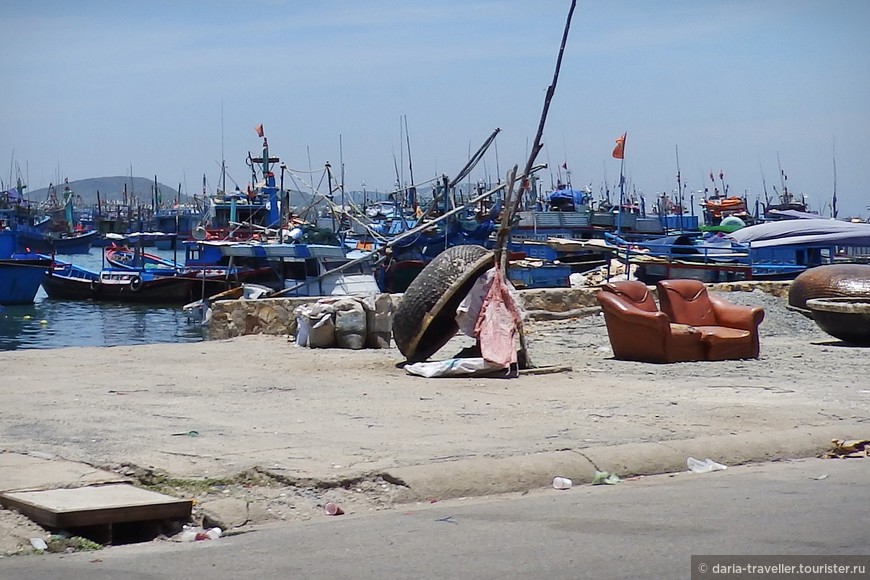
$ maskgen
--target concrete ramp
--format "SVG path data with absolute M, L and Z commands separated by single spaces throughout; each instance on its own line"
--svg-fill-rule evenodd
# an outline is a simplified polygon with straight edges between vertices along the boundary
M 41 525 L 52 528 L 76 528 L 99 525 L 162 520 L 185 520 L 191 516 L 192 500 L 182 500 L 122 483 L 74 488 L 23 492 L 0 492 L 0 501 L 5 506 L 16 510 Z
M 186 520 L 191 516 L 192 500 L 183 500 L 132 486 L 129 479 L 106 470 L 97 469 L 85 464 L 21 454 L 1 453 L 0 458 L 0 504 L 21 513 L 41 525 L 52 528 L 76 528 L 138 522 L 151 522 L 161 520 Z

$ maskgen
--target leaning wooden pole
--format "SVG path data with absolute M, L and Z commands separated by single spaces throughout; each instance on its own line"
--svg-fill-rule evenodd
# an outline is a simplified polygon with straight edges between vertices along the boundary
M 554 95 L 559 75 L 564 52 L 573 15 L 576 5 L 576 0 L 572 0 L 562 37 L 552 82 L 547 90 L 540 120 L 535 139 L 528 159 L 523 174 L 528 176 L 531 167 L 533 166 L 538 154 L 543 146 L 541 141 L 551 101 Z M 520 191 L 523 194 L 528 190 L 529 184 L 528 180 L 523 180 Z M 523 195 L 518 195 L 514 204 L 517 208 Z
M 498 275 L 505 276 L 507 264 L 507 244 L 512 229 L 516 223 L 515 217 L 525 196 L 530 189 L 530 182 L 531 170 L 539 153 L 543 146 L 541 142 L 548 112 L 557 84 L 565 48 L 574 11 L 576 7 L 576 0 L 572 0 L 567 17 L 560 45 L 552 82 L 547 90 L 541 115 L 535 139 L 529 154 L 518 191 L 513 191 L 516 168 L 510 172 L 508 178 L 509 182 L 505 197 L 505 205 L 495 248 L 495 259 Z M 533 366 L 528 350 L 522 323 L 520 322 L 517 329 L 520 345 L 518 356 L 521 368 L 529 368 Z

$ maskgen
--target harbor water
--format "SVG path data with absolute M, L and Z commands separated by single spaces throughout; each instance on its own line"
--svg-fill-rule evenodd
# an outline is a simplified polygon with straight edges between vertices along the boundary
M 41 287 L 33 304 L 21 306 L 0 306 L 0 351 L 23 349 L 46 349 L 77 346 L 115 346 L 157 343 L 181 343 L 202 341 L 205 335 L 204 330 L 198 323 L 190 321 L 180 305 L 123 304 L 106 302 L 55 300 L 48 298 Z M 88 254 L 70 255 L 57 255 L 58 260 L 70 262 L 97 271 L 102 267 L 102 248 L 92 248 Z M 175 257 L 174 252 L 147 248 L 147 252 L 171 259 Z

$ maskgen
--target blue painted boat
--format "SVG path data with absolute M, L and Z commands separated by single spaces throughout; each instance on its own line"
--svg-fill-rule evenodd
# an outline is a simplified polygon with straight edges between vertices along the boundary
M 183 266 L 172 260 L 161 257 L 157 255 L 142 251 L 141 248 L 133 248 L 123 245 L 115 245 L 114 244 L 105 248 L 104 253 L 106 260 L 113 266 L 119 268 L 135 270 L 137 269 L 179 271 L 183 269 Z
M 67 214 L 64 222 L 58 222 L 37 210 L 23 195 L 24 185 L 19 181 L 17 187 L 4 192 L 0 195 L 1 225 L 15 231 L 15 251 L 27 253 L 50 254 L 77 254 L 88 253 L 92 244 L 98 237 L 97 232 L 93 230 L 76 231 L 72 229 L 72 195 L 70 191 L 64 207 Z
M 9 305 L 32 304 L 49 267 L 51 262 L 47 260 L 35 259 L 0 259 L 0 305 Z
M 866 261 L 870 255 L 870 225 L 815 218 L 774 221 L 745 227 L 727 235 L 719 234 L 704 237 L 684 235 L 667 237 L 645 242 L 631 242 L 614 235 L 607 235 L 607 239 L 621 260 L 637 265 L 637 278 L 649 284 L 665 279 L 682 278 L 698 279 L 708 283 L 742 280 L 790 280 L 810 268 L 833 263 Z
M 22 226 L 18 228 L 17 247 L 18 251 L 30 253 L 53 254 L 87 254 L 99 234 L 94 230 L 70 233 L 43 232 L 33 228 Z
M 16 234 L 14 230 L 4 228 L 0 233 L 0 305 L 10 305 L 29 304 L 33 303 L 42 281 L 51 264 L 51 260 L 45 257 L 35 256 L 20 256 L 13 255 L 16 243 Z

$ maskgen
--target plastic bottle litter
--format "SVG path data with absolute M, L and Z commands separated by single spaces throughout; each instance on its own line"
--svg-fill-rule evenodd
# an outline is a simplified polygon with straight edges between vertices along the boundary
M 572 487 L 573 483 L 571 479 L 564 477 L 558 476 L 553 479 L 553 484 L 552 484 L 555 489 L 562 490 L 570 489 Z
M 182 542 L 188 542 L 208 540 L 214 540 L 220 538 L 222 534 L 221 528 L 215 527 L 206 530 L 200 527 L 192 526 L 184 526 L 183 531 L 176 536 L 177 541 Z
M 687 458 L 687 468 L 693 473 L 708 473 L 713 471 L 726 470 L 727 466 L 716 462 L 709 458 L 702 461 L 692 457 Z
M 29 539 L 30 543 L 35 550 L 45 551 L 48 547 L 44 539 L 37 537 Z

